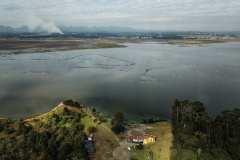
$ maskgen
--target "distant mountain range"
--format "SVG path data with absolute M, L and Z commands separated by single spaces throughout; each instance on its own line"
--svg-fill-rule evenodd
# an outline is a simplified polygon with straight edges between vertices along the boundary
M 134 32 L 145 32 L 149 30 L 140 29 L 136 29 L 128 27 L 110 26 L 96 26 L 92 27 L 86 26 L 68 26 L 60 25 L 56 27 L 59 29 L 64 33 L 71 32 L 80 32 L 87 33 L 100 32 L 111 33 L 115 33 Z M 6 26 L 0 25 L 0 33 L 23 33 L 30 32 L 28 27 L 29 26 L 23 26 L 19 28 L 13 28 L 9 26 Z M 45 28 L 38 26 L 40 27 L 37 27 L 33 30 L 31 32 L 40 32 L 53 33 L 53 30 L 49 29 L 43 29 Z
M 19 28 L 14 28 L 7 26 L 0 25 L 0 33 L 20 33 L 29 32 L 29 30 L 27 26 L 23 26 Z

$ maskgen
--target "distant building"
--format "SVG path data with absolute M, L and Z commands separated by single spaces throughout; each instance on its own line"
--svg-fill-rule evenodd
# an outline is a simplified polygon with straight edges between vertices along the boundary
M 87 137 L 85 133 L 84 135 L 85 143 L 85 147 L 87 150 L 88 155 L 92 155 L 95 154 L 96 151 L 94 147 L 93 140 L 93 136 L 91 133 L 90 137 Z
M 128 138 L 128 142 L 137 143 L 141 143 L 146 144 L 151 143 L 156 141 L 156 136 L 150 135 L 143 135 L 141 136 L 129 136 Z

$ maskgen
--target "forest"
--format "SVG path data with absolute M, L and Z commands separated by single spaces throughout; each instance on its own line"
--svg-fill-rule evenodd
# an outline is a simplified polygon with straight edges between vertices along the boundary
M 193 160 L 216 160 L 214 159 L 223 160 L 239 160 L 240 158 L 240 109 L 236 108 L 232 110 L 226 110 L 222 111 L 220 115 L 216 116 L 214 119 L 208 116 L 208 113 L 207 113 L 203 103 L 197 101 L 195 102 L 191 102 L 187 100 L 183 101 L 176 99 L 171 107 L 172 109 L 172 114 L 171 119 L 173 128 L 172 132 L 174 137 L 173 142 L 171 160 L 184 160 L 188 159 Z
M 50 112 L 45 116 L 35 118 L 30 121 L 20 119 L 18 120 L 4 119 L 0 119 L 0 159 L 5 160 L 22 159 L 20 160 L 31 159 L 53 160 L 57 159 L 60 160 L 71 159 L 75 160 L 82 159 L 80 160 L 89 159 L 86 151 L 84 139 L 86 136 L 84 132 L 83 133 L 85 127 L 81 120 L 86 114 L 79 110 L 68 109 L 67 107 L 60 107 L 55 110 Z M 65 101 L 65 103 L 70 104 L 75 107 L 80 107 L 78 102 Z

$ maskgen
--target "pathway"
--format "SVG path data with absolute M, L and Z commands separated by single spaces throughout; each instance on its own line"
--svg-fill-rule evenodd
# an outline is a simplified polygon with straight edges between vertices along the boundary
M 101 126 L 102 126 L 112 134 L 118 142 L 120 146 L 121 144 L 119 138 L 107 127 L 103 124 L 101 122 Z M 86 112 L 86 113 L 92 117 L 92 119 L 96 119 L 95 118 L 92 113 L 90 113 L 87 109 L 83 108 Z

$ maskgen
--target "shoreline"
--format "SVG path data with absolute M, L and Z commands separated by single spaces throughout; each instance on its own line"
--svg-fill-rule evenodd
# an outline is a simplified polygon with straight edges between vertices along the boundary
M 17 54 L 23 52 L 31 52 L 29 53 L 36 52 L 40 52 L 38 53 L 45 52 L 63 51 L 70 50 L 91 49 L 112 48 L 117 48 L 128 47 L 123 45 L 122 45 L 110 40 L 95 39 L 91 40 L 87 39 L 81 40 L 47 40 L 49 39 L 41 40 L 31 40 L 11 39 L 0 39 L 0 51 L 12 51 L 12 53 Z
M 85 106 L 81 104 L 80 105 L 81 108 L 74 107 L 72 106 L 64 105 L 63 102 L 60 102 L 59 104 L 49 111 L 44 112 L 29 116 L 21 118 L 10 118 L 11 120 L 16 121 L 21 119 L 26 122 L 28 122 L 36 118 L 38 118 L 44 116 L 53 111 L 59 108 L 60 107 L 65 107 L 74 109 L 78 109 L 85 108 L 87 110 Z M 0 119 L 7 119 L 10 117 L 0 117 Z
M 128 47 L 126 46 L 121 44 L 126 43 L 135 43 L 154 42 L 160 44 L 179 45 L 200 44 L 220 43 L 229 42 L 240 42 L 240 40 L 238 39 L 183 39 L 142 39 L 138 38 L 134 39 L 125 38 L 127 39 L 119 38 L 103 38 L 101 39 L 86 39 L 64 40 L 42 39 L 35 39 L 31 40 L 27 39 L 0 39 L 0 53 L 1 55 L 1 51 L 12 51 L 11 53 L 15 54 L 26 53 L 36 53 L 51 52 L 62 51 L 73 50 L 90 49 L 113 48 L 119 48 Z

